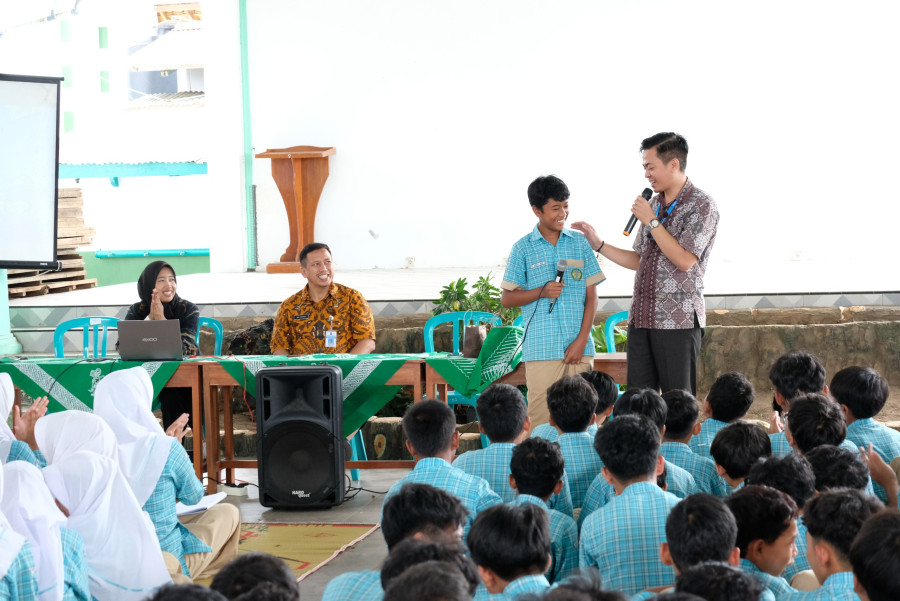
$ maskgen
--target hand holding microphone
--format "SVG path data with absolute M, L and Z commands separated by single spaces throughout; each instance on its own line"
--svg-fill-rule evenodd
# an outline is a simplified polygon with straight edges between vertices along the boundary
M 552 313 L 556 302 L 562 291 L 562 284 L 564 275 L 567 268 L 567 261 L 564 259 L 560 259 L 557 263 L 556 269 L 557 269 L 556 277 L 552 283 L 548 283 L 547 294 L 551 299 L 548 313 Z
M 623 235 L 629 236 L 633 230 L 638 220 L 636 215 L 632 214 L 628 221 L 626 226 L 623 231 Z M 649 188 L 645 188 L 641 195 L 645 200 L 649 201 L 653 193 L 652 189 Z

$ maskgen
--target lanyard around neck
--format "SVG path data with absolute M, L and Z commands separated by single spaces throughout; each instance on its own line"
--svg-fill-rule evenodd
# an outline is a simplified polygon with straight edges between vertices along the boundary
M 664 223 L 666 219 L 678 203 L 680 201 L 675 200 L 668 206 L 663 217 L 659 222 Z M 655 216 L 659 219 L 659 214 L 661 203 L 659 203 L 656 208 Z

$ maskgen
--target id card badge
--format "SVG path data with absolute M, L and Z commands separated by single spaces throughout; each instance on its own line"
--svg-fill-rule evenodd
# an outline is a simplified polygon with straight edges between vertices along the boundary
M 337 332 L 334 330 L 327 330 L 325 333 L 325 348 L 336 348 L 337 338 Z

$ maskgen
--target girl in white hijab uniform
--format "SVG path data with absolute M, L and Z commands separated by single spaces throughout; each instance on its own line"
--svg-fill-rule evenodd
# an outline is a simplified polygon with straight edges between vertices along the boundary
M 14 530 L 4 514 L 0 511 L 0 599 L 38 599 L 38 584 L 35 574 L 35 566 L 29 543 L 26 537 Z M 0 496 L 3 490 L 3 470 L 0 470 Z
M 171 582 L 154 529 L 146 513 L 142 511 L 131 490 L 115 463 L 110 459 L 89 451 L 77 451 L 53 461 L 42 473 L 52 494 L 69 512 L 68 526 L 78 532 L 84 540 L 92 596 L 99 601 L 137 601 L 145 598 L 159 586 Z
M 45 415 L 36 422 L 34 434 L 39 448 L 45 457 L 48 464 L 52 464 L 77 451 L 84 450 L 91 451 L 111 459 L 118 464 L 117 440 L 114 433 L 102 418 L 91 413 L 69 410 Z

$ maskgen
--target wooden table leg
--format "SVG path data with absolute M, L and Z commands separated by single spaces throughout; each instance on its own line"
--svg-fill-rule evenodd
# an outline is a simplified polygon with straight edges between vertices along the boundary
M 219 438 L 218 415 L 218 406 L 215 386 L 207 382 L 203 388 L 203 398 L 205 410 L 205 419 L 207 450 L 207 472 L 208 478 L 207 493 L 212 494 L 218 491 L 218 481 L 220 477 L 219 462 Z

